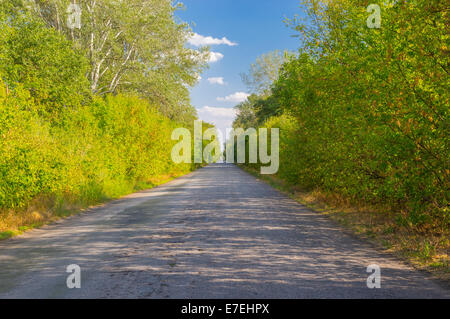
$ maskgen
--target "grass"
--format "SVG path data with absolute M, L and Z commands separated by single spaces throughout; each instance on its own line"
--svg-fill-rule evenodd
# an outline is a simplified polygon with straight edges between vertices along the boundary
M 116 185 L 114 191 L 102 189 L 94 185 L 79 194 L 64 194 L 57 196 L 41 196 L 33 200 L 27 207 L 20 209 L 16 209 L 0 210 L 0 240 L 4 240 L 16 236 L 23 234 L 25 232 L 73 215 L 83 211 L 84 209 L 113 200 L 134 192 L 146 189 L 150 189 L 162 184 L 164 184 L 176 178 L 189 173 L 188 171 L 180 171 L 169 174 L 157 176 L 151 178 L 145 181 L 138 182 L 133 185 Z
M 450 285 L 450 268 L 449 264 L 450 242 L 450 232 L 448 228 L 443 227 L 436 230 L 430 227 L 416 226 L 404 222 L 405 218 L 398 218 L 399 213 L 394 213 L 387 207 L 375 207 L 359 203 L 354 203 L 335 194 L 327 194 L 318 190 L 306 191 L 297 186 L 288 184 L 284 180 L 272 175 L 261 175 L 257 170 L 245 166 L 241 166 L 244 170 L 282 192 L 286 194 L 293 199 L 338 223 L 345 229 L 357 237 L 371 242 L 379 249 L 389 252 L 416 268 L 427 272 L 440 281 Z

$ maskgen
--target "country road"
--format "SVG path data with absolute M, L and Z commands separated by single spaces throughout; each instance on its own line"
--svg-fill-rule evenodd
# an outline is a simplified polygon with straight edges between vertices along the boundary
M 334 223 L 292 200 L 233 165 L 214 164 L 156 188 L 134 194 L 15 238 L 0 242 L 0 298 L 450 298 L 450 291 L 388 255 L 377 251 L 370 245 L 346 234 Z M 81 267 L 81 289 L 69 289 L 66 285 L 66 265 L 76 264 Z M 366 283 L 367 276 L 366 266 L 377 263 L 381 268 L 381 289 L 368 289 Z

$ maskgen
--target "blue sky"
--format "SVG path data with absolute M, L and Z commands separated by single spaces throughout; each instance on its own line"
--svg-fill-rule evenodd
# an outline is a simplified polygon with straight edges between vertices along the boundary
M 298 38 L 293 38 L 294 31 L 285 25 L 284 21 L 286 17 L 291 18 L 296 14 L 302 14 L 299 0 L 186 0 L 182 2 L 186 9 L 178 11 L 177 15 L 184 21 L 189 23 L 196 35 L 191 44 L 194 49 L 202 44 L 213 43 L 210 47 L 215 54 L 217 61 L 209 63 L 210 68 L 204 72 L 198 85 L 191 90 L 191 96 L 192 104 L 197 108 L 200 119 L 211 122 L 221 129 L 230 126 L 234 116 L 232 107 L 246 95 L 242 93 L 248 93 L 246 86 L 241 82 L 240 73 L 246 72 L 259 55 L 276 50 L 286 50 L 296 51 L 300 44 Z

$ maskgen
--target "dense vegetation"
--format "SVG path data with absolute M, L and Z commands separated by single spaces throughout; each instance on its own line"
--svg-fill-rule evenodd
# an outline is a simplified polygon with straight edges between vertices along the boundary
M 9 0 L 0 3 L 0 238 L 3 231 L 42 222 L 72 207 L 77 208 L 98 202 L 106 198 L 114 198 L 144 187 L 148 187 L 174 176 L 196 168 L 190 164 L 174 164 L 171 159 L 171 131 L 178 127 L 192 128 L 196 114 L 189 102 L 188 86 L 195 83 L 199 71 L 205 66 L 201 53 L 196 54 L 183 47 L 190 31 L 185 24 L 177 22 L 173 15 L 175 8 L 167 1 L 82 1 L 84 28 L 71 30 L 65 26 L 67 1 L 31 1 Z M 136 19 L 136 9 L 142 14 Z M 141 39 L 142 34 L 153 36 Z
M 448 232 L 450 220 L 449 199 L 449 97 L 450 90 L 449 73 L 449 11 L 445 2 L 437 0 L 385 1 L 330 1 L 308 0 L 302 2 L 309 15 L 305 22 L 298 17 L 288 21 L 303 43 L 297 55 L 285 54 L 285 61 L 269 91 L 257 92 L 247 101 L 237 106 L 239 113 L 234 125 L 242 127 L 260 126 L 280 128 L 280 168 L 277 176 L 304 189 L 317 189 L 327 194 L 337 195 L 355 202 L 380 205 L 395 213 L 396 224 L 437 233 Z M 380 4 L 382 21 L 379 29 L 367 27 L 367 6 L 372 2 Z M 253 68 L 247 78 L 256 72 Z

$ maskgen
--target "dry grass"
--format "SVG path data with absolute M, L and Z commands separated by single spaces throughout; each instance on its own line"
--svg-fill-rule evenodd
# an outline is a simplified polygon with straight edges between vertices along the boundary
M 418 269 L 428 271 L 435 277 L 450 284 L 450 230 L 444 227 L 437 228 L 399 224 L 397 219 L 399 213 L 394 214 L 390 208 L 381 206 L 375 207 L 359 203 L 352 203 L 347 199 L 335 194 L 327 194 L 318 190 L 310 191 L 305 191 L 297 187 L 288 184 L 276 176 L 266 175 L 260 175 L 257 171 L 247 167 L 242 167 L 248 172 L 267 182 L 279 190 L 285 193 L 295 200 L 311 208 L 335 221 L 355 235 L 371 242 L 378 247 L 395 255 Z

